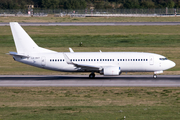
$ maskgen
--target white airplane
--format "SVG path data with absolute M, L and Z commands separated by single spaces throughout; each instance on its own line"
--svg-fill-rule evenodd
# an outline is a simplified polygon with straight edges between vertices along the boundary
M 165 70 L 169 69 L 175 66 L 176 65 L 173 61 L 169 60 L 165 57 L 164 56 L 152 53 L 134 52 L 101 52 L 103 51 L 97 52 L 75 52 L 70 48 L 69 47 L 70 52 L 58 52 L 46 49 L 38 46 L 24 30 L 17 22 L 10 22 L 10 25 L 14 40 L 17 52 L 9 52 L 9 54 L 13 56 L 14 60 L 23 63 L 37 67 L 51 70 L 67 72 L 91 72 L 91 73 L 88 78 L 94 78 L 96 73 L 107 76 L 115 76 L 119 75 L 123 72 L 154 72 L 153 78 L 157 78 L 157 74 L 162 73 L 164 69 Z

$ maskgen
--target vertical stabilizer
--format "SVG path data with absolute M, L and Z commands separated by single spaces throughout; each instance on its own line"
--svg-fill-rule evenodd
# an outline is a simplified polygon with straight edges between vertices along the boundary
M 22 54 L 27 54 L 33 51 L 38 48 L 38 46 L 31 38 L 24 30 L 17 22 L 10 22 L 10 25 L 14 40 L 17 52 L 17 53 Z
M 14 40 L 16 48 L 18 54 L 24 55 L 28 55 L 30 53 L 52 53 L 52 52 L 54 53 L 55 51 L 50 50 L 43 48 L 39 47 L 31 38 L 20 25 L 16 22 L 10 22 L 10 25 Z

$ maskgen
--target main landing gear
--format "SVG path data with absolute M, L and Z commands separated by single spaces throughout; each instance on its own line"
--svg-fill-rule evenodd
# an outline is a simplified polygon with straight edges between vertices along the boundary
M 92 72 L 89 76 L 89 78 L 93 79 L 95 76 L 94 72 L 93 74 Z
M 155 75 L 154 73 L 153 78 L 156 79 L 157 77 L 156 73 Z

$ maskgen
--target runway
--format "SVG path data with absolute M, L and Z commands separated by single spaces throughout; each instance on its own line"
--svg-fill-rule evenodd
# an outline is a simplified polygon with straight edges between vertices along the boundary
M 20 86 L 24 87 L 51 86 L 59 86 L 63 87 L 68 86 L 72 87 L 85 86 L 95 86 L 93 87 L 100 86 L 108 86 L 106 87 L 117 86 L 121 87 L 128 86 L 139 86 L 141 87 L 145 86 L 152 87 L 180 87 L 180 75 L 158 75 L 158 78 L 153 80 L 152 75 L 124 75 L 109 77 L 98 75 L 95 76 L 97 77 L 93 79 L 89 79 L 88 76 L 89 75 L 0 75 L 0 86 Z
M 180 25 L 180 22 L 65 22 L 57 23 L 59 22 L 55 23 L 45 23 L 41 22 L 37 23 L 39 22 L 34 23 L 28 22 L 26 23 L 18 23 L 22 26 L 131 26 L 129 25 L 133 26 L 137 26 L 150 25 Z M 0 26 L 9 26 L 9 23 L 0 23 Z

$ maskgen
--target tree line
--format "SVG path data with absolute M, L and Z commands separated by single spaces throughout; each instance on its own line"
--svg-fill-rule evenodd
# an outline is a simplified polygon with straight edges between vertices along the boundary
M 135 8 L 138 9 L 142 8 L 146 9 L 147 8 L 167 8 L 165 7 L 172 8 L 179 8 L 180 6 L 180 0 L 0 0 L 0 9 L 27 9 L 27 5 L 34 5 L 35 8 L 44 9 L 87 9 L 85 8 L 90 9 L 90 7 L 96 9 L 131 9 Z

